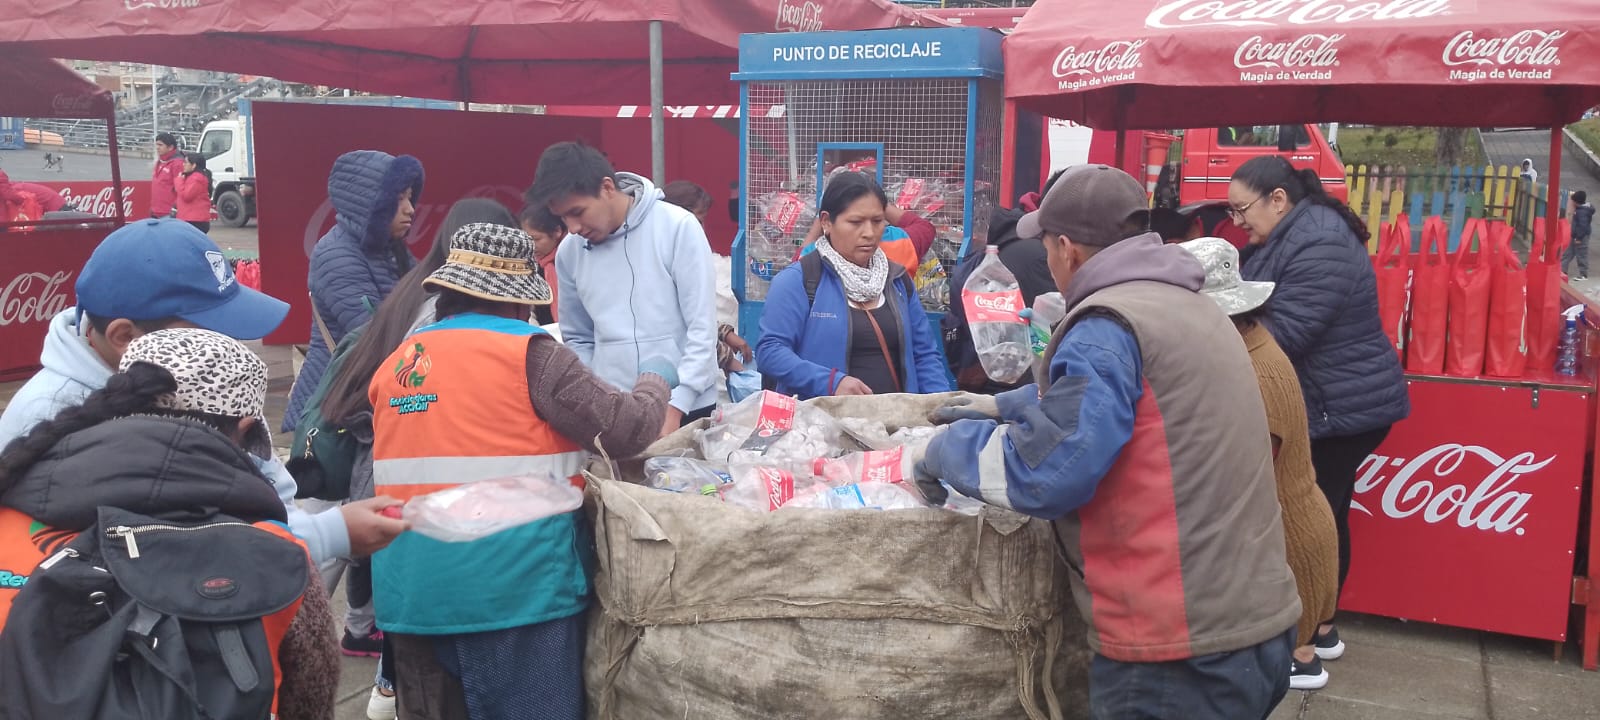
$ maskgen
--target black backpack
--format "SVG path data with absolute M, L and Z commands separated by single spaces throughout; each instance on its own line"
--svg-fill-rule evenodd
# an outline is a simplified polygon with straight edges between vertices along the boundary
M 817 290 L 822 276 L 824 261 L 818 252 L 811 252 L 802 256 L 799 262 L 802 268 L 803 282 L 807 298 L 807 305 L 808 309 L 814 305 Z M 777 381 L 775 377 L 762 373 L 762 390 L 776 391 Z
M 260 526 L 215 513 L 193 522 L 162 520 L 114 508 L 99 507 L 98 522 L 42 563 L 15 597 L 0 642 L 0 717 L 21 720 L 69 718 L 85 720 L 239 720 L 271 717 L 276 685 L 269 628 L 263 619 L 274 616 L 279 641 L 309 582 L 307 555 L 300 545 Z

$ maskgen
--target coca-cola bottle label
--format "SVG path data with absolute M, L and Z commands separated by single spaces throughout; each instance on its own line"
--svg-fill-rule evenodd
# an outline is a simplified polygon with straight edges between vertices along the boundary
M 969 324 L 982 323 L 1005 323 L 1022 324 L 1023 321 L 1019 314 L 1024 302 L 1020 290 L 1015 290 L 996 292 L 973 292 L 964 290 L 962 294 L 963 304 Z
M 754 431 L 741 446 L 741 450 L 763 452 L 784 435 L 793 429 L 798 400 L 793 397 L 769 391 L 763 391 L 761 404 Z

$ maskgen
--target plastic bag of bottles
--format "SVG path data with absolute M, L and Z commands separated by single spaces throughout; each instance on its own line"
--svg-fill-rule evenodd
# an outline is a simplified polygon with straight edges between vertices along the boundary
M 839 426 L 831 415 L 812 406 L 799 404 L 795 398 L 770 391 L 761 391 L 736 404 L 719 407 L 712 419 L 712 424 L 700 433 L 698 441 L 703 456 L 713 462 L 740 463 L 808 463 L 817 457 L 832 457 L 842 452 Z
M 938 256 L 934 253 L 930 253 L 916 271 L 915 282 L 921 302 L 925 308 L 941 311 L 948 307 L 949 299 L 949 281 L 943 265 Z
M 468 542 L 549 517 L 575 511 L 583 505 L 583 492 L 566 480 L 543 476 L 525 475 L 469 483 L 414 498 L 405 504 L 402 515 L 411 525 L 411 529 L 427 537 L 444 542 Z
M 1033 314 L 1029 321 L 1031 333 L 1033 353 L 1037 356 L 1042 356 L 1046 350 L 1055 326 L 1065 317 L 1067 309 L 1064 298 L 1059 291 L 1040 295 L 1034 301 Z
M 982 261 L 965 283 L 962 293 L 962 299 L 973 342 L 983 369 L 990 378 L 1000 383 L 1014 383 L 1032 367 L 1034 355 L 1030 328 L 1019 315 L 1023 305 L 1019 282 L 1001 261 L 996 247 L 989 246 Z

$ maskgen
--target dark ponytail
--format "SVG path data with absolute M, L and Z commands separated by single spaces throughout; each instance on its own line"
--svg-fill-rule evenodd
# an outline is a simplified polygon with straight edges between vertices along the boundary
M 1296 170 L 1287 158 L 1280 155 L 1268 155 L 1254 158 L 1244 163 L 1234 174 L 1232 179 L 1241 183 L 1264 197 L 1279 189 L 1284 191 L 1290 203 L 1297 205 L 1304 199 L 1329 208 L 1338 213 L 1363 245 L 1370 239 L 1370 233 L 1364 221 L 1345 204 L 1327 194 L 1316 171 L 1311 169 Z
M 103 388 L 92 393 L 80 405 L 63 410 L 53 419 L 38 424 L 27 434 L 12 441 L 0 455 L 0 493 L 9 490 L 26 471 L 63 438 L 115 418 L 155 411 L 157 398 L 176 391 L 178 385 L 170 372 L 153 364 L 138 362 L 132 364 L 126 371 L 112 375 Z

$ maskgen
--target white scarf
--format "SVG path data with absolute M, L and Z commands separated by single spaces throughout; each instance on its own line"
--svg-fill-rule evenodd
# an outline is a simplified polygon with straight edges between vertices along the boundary
M 874 252 L 869 267 L 864 268 L 843 258 L 831 245 L 828 237 L 821 237 L 815 243 L 816 252 L 831 265 L 842 281 L 847 299 L 858 304 L 864 304 L 874 301 L 884 293 L 888 278 L 888 259 L 880 247 Z

